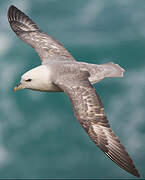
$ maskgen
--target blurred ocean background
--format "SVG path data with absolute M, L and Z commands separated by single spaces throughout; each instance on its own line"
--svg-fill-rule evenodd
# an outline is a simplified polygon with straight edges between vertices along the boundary
M 39 57 L 33 49 L 18 39 L 10 27 L 7 20 L 7 11 L 10 5 L 12 4 L 19 8 L 32 18 L 38 25 L 41 29 L 61 42 L 75 58 L 76 60 L 99 64 L 112 61 L 121 65 L 126 71 L 123 78 L 106 79 L 95 85 L 97 91 L 101 96 L 107 116 L 113 130 L 125 146 L 127 151 L 131 156 L 142 177 L 145 177 L 145 0 L 90 0 L 28 0 L 2 0 L 0 3 L 0 178 L 103 178 L 133 178 L 133 176 L 121 169 L 102 153 L 90 139 L 73 115 L 71 104 L 65 94 L 61 93 L 45 93 L 26 90 L 22 90 L 15 93 L 11 90 L 19 82 L 22 74 L 40 64 Z

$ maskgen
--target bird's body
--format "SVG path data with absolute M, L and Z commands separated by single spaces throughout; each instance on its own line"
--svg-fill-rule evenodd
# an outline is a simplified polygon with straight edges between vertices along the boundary
M 68 74 L 69 77 L 72 76 L 72 79 L 74 73 L 79 75 L 80 72 L 87 72 L 89 73 L 89 77 L 88 77 L 91 84 L 93 84 L 101 80 L 106 77 L 113 77 L 113 76 L 117 77 L 122 77 L 123 75 L 124 70 L 118 65 L 111 63 L 104 64 L 102 65 L 90 64 L 82 62 L 70 61 L 72 62 L 62 61 L 54 61 L 50 62 L 46 63 L 48 64 L 43 64 L 25 73 L 22 77 L 22 81 L 29 79 L 27 78 L 32 79 L 31 76 L 35 76 L 35 79 L 33 78 L 35 81 L 33 86 L 30 86 L 26 88 L 35 90 L 44 91 L 52 91 L 54 92 L 63 91 L 53 83 L 57 80 L 62 76 Z M 36 79 L 38 82 L 38 87 L 33 87 L 36 86 Z M 32 85 L 30 82 L 28 85 Z M 60 70 L 61 68 L 61 72 Z
M 69 98 L 73 106 L 74 114 L 76 118 L 88 134 L 92 141 L 113 161 L 118 165 L 125 170 L 138 177 L 140 176 L 132 161 L 130 157 L 116 135 L 112 131 L 105 115 L 103 105 L 99 96 L 92 85 L 93 84 L 107 77 L 122 77 L 124 70 L 117 64 L 112 63 L 112 62 L 100 65 L 86 63 L 84 62 L 77 62 L 61 44 L 56 40 L 40 30 L 34 22 L 27 16 L 22 12 L 15 7 L 11 6 L 8 11 L 8 19 L 12 29 L 16 33 L 18 37 L 31 46 L 36 50 L 40 57 L 43 64 L 25 73 L 21 78 L 20 84 L 14 88 L 15 91 L 19 89 L 29 89 L 41 91 L 54 92 L 65 92 Z

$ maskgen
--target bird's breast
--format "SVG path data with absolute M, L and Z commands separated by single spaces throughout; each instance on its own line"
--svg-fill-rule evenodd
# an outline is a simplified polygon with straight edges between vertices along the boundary
M 58 86 L 57 87 L 54 83 L 50 82 L 48 83 L 46 88 L 43 88 L 45 89 L 40 91 L 54 92 L 62 92 L 62 91 Z

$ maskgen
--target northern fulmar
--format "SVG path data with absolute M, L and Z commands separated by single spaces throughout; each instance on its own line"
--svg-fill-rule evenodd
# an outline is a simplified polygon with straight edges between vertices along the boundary
M 12 29 L 20 39 L 27 43 L 34 48 L 41 58 L 42 64 L 39 66 L 30 70 L 22 75 L 20 83 L 14 88 L 14 91 L 21 89 L 28 89 L 40 91 L 55 92 L 65 92 L 69 98 L 71 102 L 73 108 L 74 114 L 76 118 L 88 134 L 91 139 L 109 158 L 122 168 L 135 176 L 140 177 L 138 171 L 133 163 L 133 162 L 118 138 L 113 132 L 110 127 L 109 123 L 104 113 L 104 109 L 103 105 L 99 96 L 92 85 L 107 77 L 122 77 L 123 75 L 124 69 L 117 64 L 110 62 L 102 65 L 90 64 L 83 62 L 77 62 L 64 47 L 64 46 L 55 39 L 51 37 L 44 32 L 40 30 L 38 26 L 26 15 L 13 5 L 9 7 L 8 14 L 8 20 Z

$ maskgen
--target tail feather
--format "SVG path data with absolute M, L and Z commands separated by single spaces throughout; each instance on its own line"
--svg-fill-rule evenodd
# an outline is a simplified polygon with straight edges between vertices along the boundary
M 89 70 L 91 77 L 90 75 L 89 79 L 92 84 L 96 83 L 105 78 L 112 77 L 123 77 L 123 73 L 126 71 L 117 64 L 112 63 L 114 62 L 110 62 L 105 64 L 99 65 L 93 65 L 93 66 L 91 65 Z
M 126 71 L 117 64 L 112 63 L 114 62 L 110 62 L 102 65 L 104 72 L 104 77 L 123 77 L 123 73 Z

